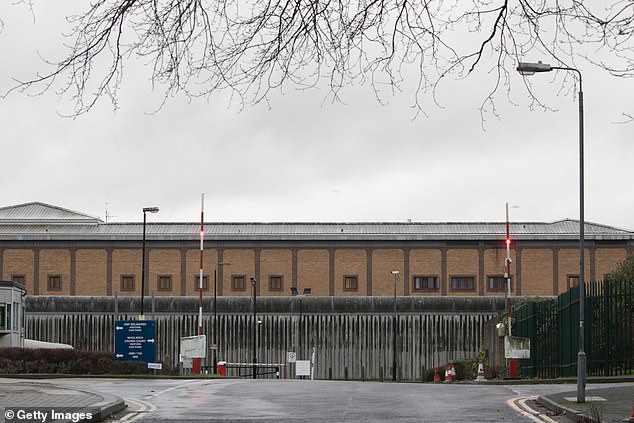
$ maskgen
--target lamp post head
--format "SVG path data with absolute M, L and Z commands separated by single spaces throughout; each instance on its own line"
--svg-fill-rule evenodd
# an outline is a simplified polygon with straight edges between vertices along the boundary
M 519 62 L 516 70 L 521 74 L 527 76 L 532 75 L 539 72 L 549 72 L 553 69 L 551 65 L 542 63 L 540 60 L 536 63 L 524 62 Z
M 143 211 L 143 213 L 155 213 L 159 212 L 159 208 L 157 207 L 146 207 L 142 209 Z
M 397 270 L 393 270 L 395 271 L 391 271 L 392 274 L 396 276 L 397 274 L 398 276 L 400 272 Z

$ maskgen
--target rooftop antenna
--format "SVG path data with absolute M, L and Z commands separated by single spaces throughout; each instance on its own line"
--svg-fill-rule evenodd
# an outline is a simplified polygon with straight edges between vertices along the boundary
M 109 218 L 116 217 L 118 217 L 110 214 L 109 213 L 108 209 L 109 203 L 107 200 L 104 204 L 105 204 L 105 223 L 108 223 L 109 219 Z

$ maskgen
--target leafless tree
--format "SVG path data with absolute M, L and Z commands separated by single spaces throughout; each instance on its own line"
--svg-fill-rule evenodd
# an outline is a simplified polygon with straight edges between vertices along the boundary
M 75 115 L 88 111 L 104 96 L 109 97 L 115 106 L 126 62 L 137 57 L 149 65 L 152 83 L 164 90 L 165 100 L 178 92 L 193 97 L 207 97 L 221 90 L 229 90 L 245 105 L 265 100 L 272 90 L 288 87 L 304 89 L 327 84 L 332 99 L 337 99 L 349 84 L 366 84 L 373 89 L 379 101 L 404 86 L 405 81 L 415 79 L 414 105 L 420 109 L 424 97 L 433 98 L 439 83 L 449 78 L 464 78 L 478 70 L 494 74 L 490 91 L 481 108 L 494 111 L 494 95 L 510 85 L 510 76 L 519 60 L 543 58 L 557 65 L 573 66 L 580 60 L 605 69 L 617 77 L 634 77 L 634 0 L 444 0 L 92 0 L 85 11 L 68 18 L 73 27 L 67 56 L 51 63 L 51 71 L 20 81 L 15 90 L 47 89 L 57 84 L 75 103 Z

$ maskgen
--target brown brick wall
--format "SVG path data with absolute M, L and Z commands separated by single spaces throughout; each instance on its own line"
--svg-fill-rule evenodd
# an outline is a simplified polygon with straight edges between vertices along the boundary
M 551 249 L 522 249 L 522 295 L 553 295 L 553 258 Z
M 76 252 L 75 266 L 76 278 L 76 295 L 107 295 L 107 254 L 105 250 L 97 249 L 81 249 Z
M 255 252 L 251 249 L 226 249 L 223 254 L 223 261 L 229 262 L 232 264 L 223 269 L 224 273 L 224 277 L 222 282 L 223 286 L 223 296 L 233 296 L 252 295 L 250 280 L 251 277 L 255 277 Z M 232 275 L 242 275 L 246 276 L 245 287 L 245 291 L 235 291 L 231 289 L 232 287 Z M 262 281 L 258 281 L 261 290 L 262 288 Z
M 298 251 L 297 278 L 297 287 L 300 294 L 302 293 L 304 288 L 311 288 L 312 295 L 321 296 L 325 296 L 329 295 L 329 251 L 324 249 L 304 249 Z
M 569 289 L 568 282 L 568 277 L 571 275 L 579 275 L 580 264 L 579 259 L 579 249 L 560 249 L 558 259 L 558 271 L 559 293 L 565 292 Z M 590 270 L 591 266 L 590 259 L 590 253 L 588 249 L 585 250 L 584 265 L 584 276 L 587 282 L 590 280 Z
M 70 295 L 70 251 L 66 249 L 43 249 L 40 251 L 39 270 L 40 295 Z M 48 275 L 60 275 L 62 283 L 61 290 L 52 291 L 48 289 Z
M 339 248 L 334 252 L 334 270 L 329 268 L 329 249 L 297 249 L 297 285 L 300 295 L 305 287 L 311 287 L 313 295 L 329 295 L 330 273 L 334 274 L 334 295 L 367 295 L 367 250 Z M 149 270 L 146 281 L 148 295 L 154 289 L 157 295 L 181 295 L 181 249 L 150 248 L 148 252 Z M 292 249 L 260 249 L 259 278 L 259 295 L 289 295 L 293 276 Z M 479 295 L 480 272 L 479 250 L 475 248 L 449 249 L 447 251 L 447 275 L 448 295 Z M 75 295 L 107 295 L 107 256 L 106 249 L 93 249 L 77 249 L 75 255 Z M 522 295 L 553 295 L 553 248 L 522 248 Z M 39 255 L 39 294 L 69 295 L 71 284 L 71 251 L 67 249 L 41 249 Z M 224 295 L 251 295 L 250 278 L 256 276 L 256 255 L 254 249 L 225 249 L 222 261 L 232 263 L 223 268 L 223 280 L 218 281 Z M 400 270 L 397 295 L 403 295 L 405 269 L 402 249 L 372 249 L 372 295 L 392 295 L 393 287 L 392 270 Z M 141 279 L 141 248 L 131 249 L 114 249 L 112 255 L 112 289 L 122 295 L 140 295 Z M 409 295 L 440 295 L 440 291 L 413 291 L 412 276 L 436 276 L 441 278 L 441 253 L 439 249 L 409 249 Z M 30 249 L 3 249 L 2 279 L 10 279 L 14 275 L 25 275 L 28 293 L 34 293 L 34 251 Z M 595 279 L 600 280 L 626 258 L 627 248 L 595 248 L 592 255 L 589 247 L 586 251 L 586 278 L 590 281 L 592 267 Z M 568 275 L 578 275 L 578 251 L 575 247 L 557 249 L 557 293 L 565 292 L 568 288 Z M 504 295 L 499 291 L 489 292 L 487 276 L 502 276 L 506 252 L 503 247 L 485 249 L 483 259 L 484 295 Z M 196 249 L 188 249 L 185 260 L 185 295 L 199 295 L 195 280 L 199 273 L 200 252 Z M 209 277 L 210 290 L 204 292 L 205 296 L 213 296 L 213 265 L 218 261 L 217 249 L 205 249 L 204 274 Z M 474 276 L 476 288 L 472 291 L 456 291 L 451 289 L 451 276 Z M 172 291 L 157 291 L 157 278 L 159 274 L 172 276 Z M 231 275 L 246 275 L 245 291 L 232 291 L 231 286 Z M 343 291 L 343 275 L 358 276 L 358 289 L 354 291 Z M 283 275 L 283 291 L 271 292 L 269 287 L 269 275 Z M 136 288 L 132 291 L 121 291 L 121 275 L 134 275 Z M 61 275 L 62 290 L 48 292 L 48 275 Z M 511 249 L 512 260 L 513 293 L 517 295 L 516 250 Z M 591 255 L 596 263 L 591 265 Z
M 139 296 L 141 293 L 141 277 L 142 249 L 114 249 L 112 255 L 112 280 L 113 292 L 118 291 L 118 295 L 125 296 Z M 121 291 L 121 275 L 133 275 L 135 278 L 135 289 L 132 291 Z M 146 278 L 146 282 L 150 281 Z
M 478 295 L 479 279 L 479 255 L 477 249 L 449 249 L 447 252 L 447 287 L 448 295 Z M 470 276 L 474 277 L 474 290 L 452 290 L 451 285 L 451 276 Z
M 260 294 L 267 296 L 286 296 L 290 295 L 290 289 L 292 282 L 292 251 L 289 249 L 263 249 L 260 254 Z M 282 291 L 269 290 L 269 276 L 282 276 Z
M 151 249 L 148 253 L 149 266 L 148 277 L 146 281 L 148 285 L 148 293 L 151 295 L 153 289 L 156 295 L 172 296 L 181 294 L 181 255 L 180 250 L 172 249 Z M 158 290 L 158 280 L 159 276 L 171 276 L 172 280 L 171 290 Z
M 5 249 L 3 253 L 3 271 L 2 280 L 11 280 L 13 275 L 24 275 L 28 294 L 33 294 L 34 290 L 34 252 L 30 249 Z
M 484 253 L 484 283 L 485 295 L 505 295 L 506 291 L 499 292 L 501 291 L 490 290 L 489 287 L 488 280 L 489 276 L 504 276 L 504 270 L 506 255 L 506 248 L 487 249 Z M 512 295 L 517 295 L 517 272 L 516 268 L 517 262 L 515 249 L 511 248 L 510 255 L 512 261 L 511 265 L 512 291 Z
M 413 290 L 413 286 L 412 277 L 417 276 L 437 276 L 440 284 L 441 272 L 441 252 L 437 249 L 414 249 L 410 251 L 410 258 L 409 262 L 410 268 L 409 277 L 410 295 L 440 295 L 440 288 L 435 291 L 417 291 Z
M 186 254 L 186 279 L 185 283 L 186 287 L 186 295 L 199 295 L 199 284 L 197 283 L 197 279 L 200 274 L 200 249 L 196 250 L 188 250 Z M 208 276 L 209 285 L 209 289 L 203 291 L 203 296 L 213 296 L 214 268 L 218 260 L 218 255 L 216 249 L 205 249 L 203 255 L 203 276 Z M 223 269 L 225 273 L 230 270 L 231 266 L 227 266 Z M 175 295 L 180 295 L 180 286 L 179 284 L 178 293 Z M 220 285 L 220 279 L 216 282 Z
M 353 296 L 362 296 L 367 295 L 367 261 L 366 250 L 360 249 L 339 249 L 335 251 L 335 266 L 334 273 L 335 295 L 338 296 L 346 295 Z M 358 276 L 358 290 L 354 291 L 348 291 L 344 290 L 344 276 Z
M 404 295 L 403 288 L 403 283 L 404 271 L 403 267 L 404 261 L 402 249 L 378 249 L 373 251 L 372 262 L 372 295 L 379 296 L 392 296 L 394 292 L 394 277 L 391 272 L 395 270 L 399 272 L 396 291 L 398 296 Z
M 616 270 L 619 264 L 627 258 L 627 250 L 624 248 L 618 249 L 597 249 L 595 255 L 596 264 L 595 269 L 595 278 L 598 280 L 603 280 L 605 275 Z

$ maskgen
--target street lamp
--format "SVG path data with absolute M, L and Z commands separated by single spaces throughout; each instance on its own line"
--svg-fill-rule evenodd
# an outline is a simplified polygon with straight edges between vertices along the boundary
M 230 262 L 218 261 L 214 267 L 214 282 L 213 295 L 214 325 L 214 337 L 213 342 L 215 346 L 213 356 L 213 370 L 215 375 L 217 372 L 217 352 L 219 347 L 218 344 L 218 331 L 217 310 L 217 269 L 221 266 L 227 266 L 231 264 Z
M 257 281 L 253 276 L 250 280 L 252 285 L 253 297 L 253 371 L 252 378 L 255 379 L 257 378 L 257 365 L 256 367 L 257 359 L 257 318 L 256 295 L 256 289 Z
M 396 355 L 396 334 L 397 330 L 396 326 L 397 322 L 396 313 L 396 304 L 397 284 L 397 280 L 400 272 L 395 270 L 391 272 L 394 278 L 393 301 L 393 357 L 392 378 L 393 382 L 397 380 L 396 362 L 397 362 Z
M 145 276 L 146 248 L 146 217 L 147 213 L 157 213 L 160 209 L 157 207 L 147 207 L 142 209 L 143 213 L 143 224 L 142 247 L 142 269 L 141 292 L 141 308 L 140 319 L 144 321 L 144 305 L 145 283 Z
M 199 230 L 200 237 L 200 244 L 199 289 L 199 297 L 198 320 L 198 335 L 203 336 L 203 281 L 204 277 L 203 275 L 204 253 L 204 192 L 201 196 L 201 210 L 200 231 Z M 192 363 L 192 372 L 195 374 L 201 374 L 201 357 L 194 357 Z
M 506 255 L 504 267 L 504 275 L 507 281 L 507 309 L 508 331 L 508 335 L 512 336 L 511 308 L 511 265 L 512 261 L 510 253 L 510 248 L 512 241 L 510 237 L 509 203 L 507 201 L 505 210 L 506 220 L 506 236 L 505 240 L 506 250 Z M 517 208 L 520 206 L 510 206 L 513 208 Z
M 582 78 L 581 72 L 577 69 L 568 67 L 561 67 L 545 64 L 541 62 L 533 63 L 518 62 L 517 71 L 523 75 L 530 75 L 540 72 L 549 72 L 553 70 L 563 70 L 577 73 L 579 84 L 579 106 L 578 110 L 579 138 L 579 205 L 580 209 L 579 214 L 579 252 L 580 260 L 579 283 L 579 350 L 577 360 L 577 403 L 585 403 L 586 362 L 585 345 L 585 290 L 584 267 L 584 120 L 583 101 Z
M 298 345 L 297 352 L 301 358 L 302 340 L 303 312 L 302 301 L 304 296 L 310 296 L 312 292 L 312 288 L 304 288 L 301 296 L 298 292 L 297 287 L 291 287 L 290 289 L 292 297 L 297 297 L 299 301 L 299 315 L 298 324 L 299 328 L 298 333 Z
M 505 240 L 506 250 L 506 256 L 504 266 L 504 274 L 507 284 L 507 311 L 508 333 L 509 339 L 512 335 L 512 323 L 511 300 L 511 296 L 512 292 L 511 287 L 511 265 L 512 261 L 510 253 L 510 249 L 512 241 L 510 237 L 509 203 L 507 201 L 506 206 L 506 236 Z M 519 358 L 510 358 L 508 362 L 509 374 L 509 378 L 519 378 Z M 516 208 L 519 206 L 510 206 Z

